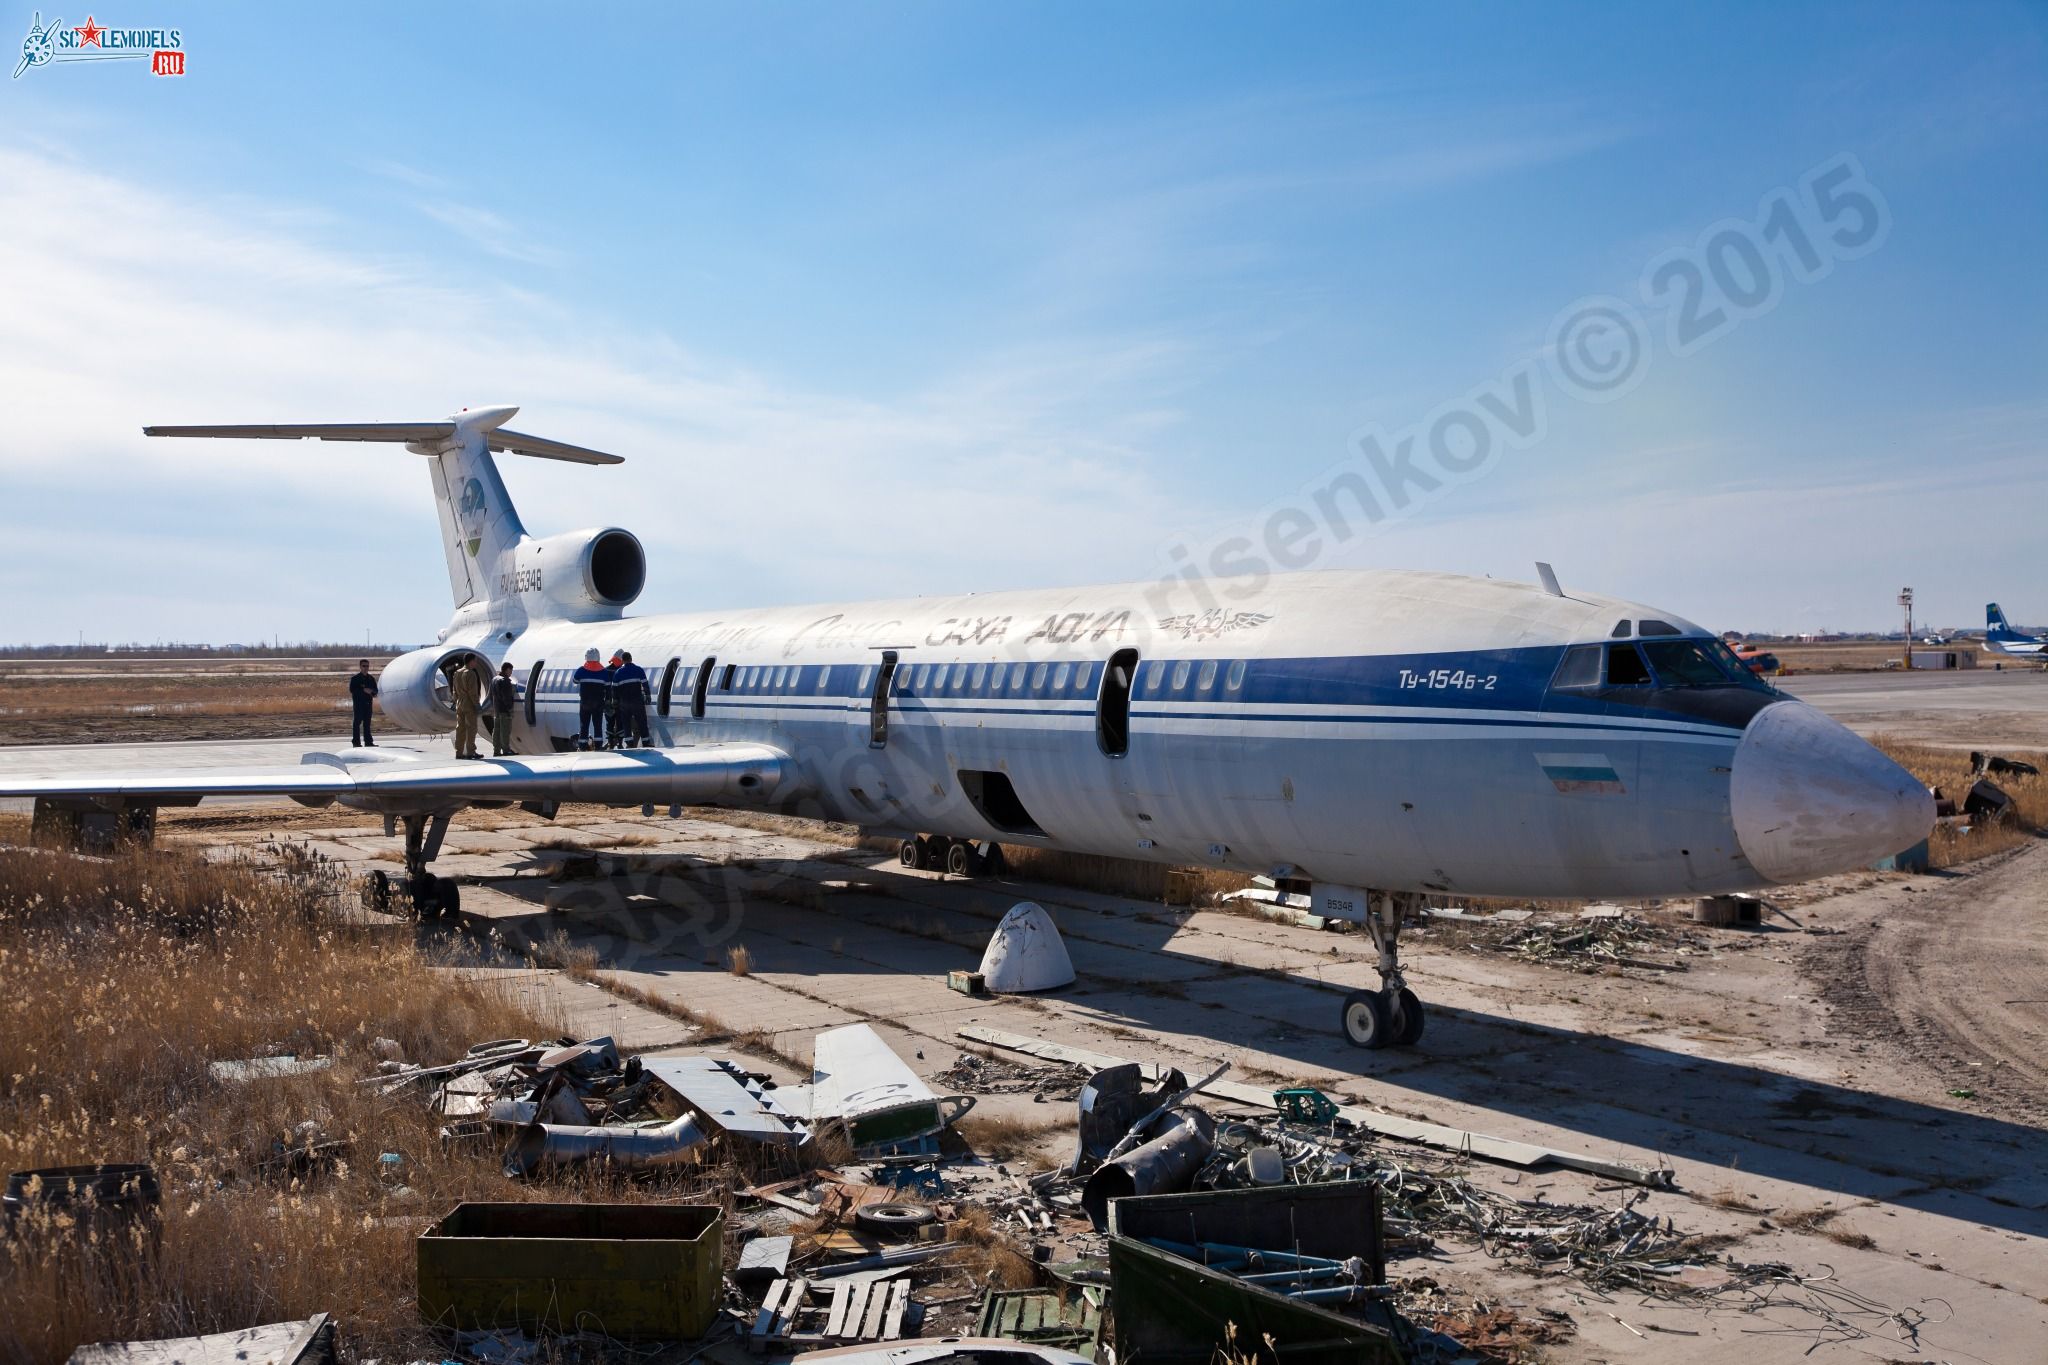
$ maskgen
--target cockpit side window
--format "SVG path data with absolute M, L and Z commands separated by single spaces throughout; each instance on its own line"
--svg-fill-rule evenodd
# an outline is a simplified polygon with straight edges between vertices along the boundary
M 1629 644 L 1615 644 L 1607 647 L 1607 674 L 1606 681 L 1608 686 L 1648 686 L 1652 681 L 1651 674 L 1636 646 Z
M 1565 653 L 1551 684 L 1553 690 L 1581 690 L 1597 688 L 1601 683 L 1602 647 L 1596 644 L 1572 646 Z
M 1727 674 L 1735 681 L 1744 686 L 1760 691 L 1774 691 L 1725 641 L 1714 639 L 1703 643 L 1710 654 Z M 1773 659 L 1771 667 L 1776 666 Z

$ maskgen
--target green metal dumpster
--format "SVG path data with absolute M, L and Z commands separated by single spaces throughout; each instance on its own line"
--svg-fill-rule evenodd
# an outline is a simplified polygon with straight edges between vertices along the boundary
M 417 1245 L 418 1301 L 423 1320 L 452 1329 L 589 1330 L 628 1340 L 694 1339 L 708 1331 L 721 1305 L 723 1222 L 716 1206 L 516 1203 L 463 1203 L 420 1236 Z
M 1147 1238 L 1186 1245 L 1208 1243 L 1365 1261 L 1369 1284 L 1385 1279 L 1378 1188 L 1364 1181 L 1121 1198 L 1109 1205 L 1111 1300 L 1118 1360 L 1145 1365 L 1211 1365 L 1232 1324 L 1240 1347 L 1265 1359 L 1265 1341 L 1286 1365 L 1400 1365 L 1408 1355 L 1391 1330 L 1385 1308 L 1368 1306 L 1374 1320 L 1363 1320 L 1293 1299 L 1147 1243 Z

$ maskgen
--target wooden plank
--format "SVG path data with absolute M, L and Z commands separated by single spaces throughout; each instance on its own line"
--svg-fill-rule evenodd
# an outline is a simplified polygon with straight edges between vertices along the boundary
M 908 1299 L 908 1285 L 902 1281 L 888 1282 L 886 1287 L 891 1291 L 882 1333 L 883 1339 L 893 1341 L 901 1338 Z
M 808 1280 L 799 1279 L 794 1282 L 792 1290 L 785 1296 L 778 1335 L 786 1338 L 796 1332 L 799 1318 L 803 1310 L 805 1297 L 808 1290 Z
M 849 1287 L 851 1291 L 846 1315 L 842 1323 L 841 1336 L 850 1341 L 859 1340 L 869 1300 L 881 1286 L 875 1282 L 853 1284 Z
M 824 1333 L 827 1338 L 838 1338 L 842 1333 L 852 1290 L 863 1286 L 844 1283 L 832 1285 L 832 1297 Z
M 749 1335 L 750 1349 L 761 1350 L 770 1337 L 777 1317 L 778 1305 L 789 1287 L 786 1280 L 776 1280 L 765 1295 Z
M 889 1299 L 898 1285 L 892 1281 L 871 1286 L 867 1311 L 860 1334 L 860 1340 L 869 1341 L 880 1339 Z

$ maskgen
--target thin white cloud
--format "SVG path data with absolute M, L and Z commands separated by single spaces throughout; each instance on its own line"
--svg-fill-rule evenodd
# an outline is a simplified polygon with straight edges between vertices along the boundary
M 444 284 L 425 263 L 350 245 L 288 213 L 228 218 L 197 197 L 131 183 L 28 152 L 0 148 L 0 274 L 11 286 L 0 336 L 0 390 L 11 397 L 0 441 L 0 480 L 21 489 L 89 486 L 127 507 L 162 507 L 164 545 L 293 539 L 298 559 L 337 587 L 296 604 L 306 632 L 427 634 L 448 609 L 424 478 L 397 449 L 312 444 L 185 442 L 141 438 L 144 423 L 410 419 L 486 402 L 522 403 L 519 427 L 627 454 L 625 468 L 602 471 L 512 460 L 506 474 L 533 530 L 622 523 L 642 534 L 654 559 L 649 605 L 723 607 L 766 601 L 1073 582 L 1145 571 L 1159 529 L 1188 517 L 1160 489 L 1174 486 L 1148 439 L 1172 423 L 1157 400 L 1103 413 L 1104 395 L 1186 359 L 1183 348 L 1150 337 L 1076 337 L 1062 346 L 968 357 L 891 408 L 706 363 L 673 338 L 625 329 L 545 297 Z M 62 528 L 70 572 L 10 607 L 14 633 L 68 637 L 80 624 L 120 638 L 154 638 L 151 610 L 220 637 L 277 623 L 249 622 L 198 557 L 161 549 L 138 585 L 130 537 L 88 522 Z M 417 551 L 359 562 L 365 527 L 396 520 L 419 528 Z M 24 533 L 0 498 L 1 564 L 20 571 Z M 281 499 L 296 510 L 282 528 L 273 509 Z M 269 511 L 241 510 L 251 488 Z
M 419 211 L 493 256 L 525 264 L 550 265 L 561 260 L 560 253 L 536 242 L 510 222 L 492 211 L 464 203 L 424 201 L 417 205 Z

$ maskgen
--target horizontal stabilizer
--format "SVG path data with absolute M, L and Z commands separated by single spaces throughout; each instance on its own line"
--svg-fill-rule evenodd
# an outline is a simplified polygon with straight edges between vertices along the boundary
M 145 436 L 247 439 L 313 439 L 335 441 L 436 444 L 454 439 L 458 425 L 453 421 L 415 423 L 284 424 L 145 426 Z M 486 440 L 490 450 L 592 465 L 623 464 L 623 457 L 545 438 L 500 429 L 490 430 Z

